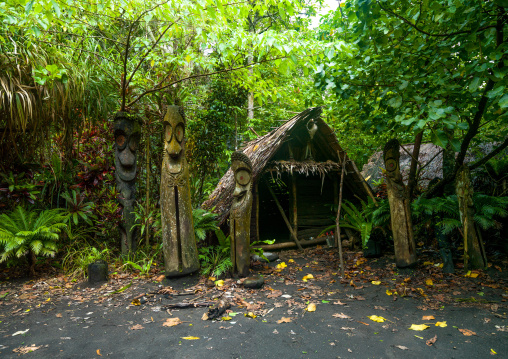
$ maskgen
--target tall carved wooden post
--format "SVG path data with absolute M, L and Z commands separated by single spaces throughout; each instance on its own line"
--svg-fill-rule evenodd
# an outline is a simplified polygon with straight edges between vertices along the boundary
M 140 141 L 141 127 L 139 122 L 135 117 L 124 112 L 117 112 L 114 118 L 115 154 L 115 166 L 116 188 L 119 193 L 118 200 L 122 209 L 122 219 L 119 226 L 121 238 L 121 249 L 123 254 L 135 251 L 137 244 L 137 228 L 131 228 L 135 223 L 134 211 L 136 188 L 135 182 L 137 170 L 136 157 L 137 147 Z
M 397 139 L 393 139 L 388 141 L 384 148 L 384 162 L 386 170 L 387 184 L 387 189 L 391 218 L 391 224 L 394 242 L 396 266 L 401 267 L 407 267 L 416 264 L 416 249 L 412 225 L 410 206 L 410 200 L 401 176 L 399 164 L 400 153 L 399 150 L 400 145 Z
M 456 192 L 458 200 L 460 217 L 462 224 L 464 240 L 464 269 L 482 269 L 487 267 L 487 260 L 484 247 L 482 241 L 481 235 L 474 221 L 474 214 L 475 212 L 473 204 L 473 190 L 470 181 L 470 176 L 469 169 L 464 165 L 458 170 L 456 181 Z
M 252 202 L 253 202 L 252 193 L 252 165 L 250 160 L 243 152 L 237 151 L 231 155 L 232 166 L 235 182 L 235 188 L 233 194 L 233 200 L 229 216 L 231 247 L 231 260 L 233 264 L 233 273 L 244 277 L 249 275 L 250 259 L 250 225 Z
M 160 192 L 163 249 L 165 265 L 165 276 L 170 277 L 180 276 L 191 273 L 199 269 L 199 262 L 193 224 L 188 165 L 185 156 L 184 140 L 185 126 L 185 116 L 182 108 L 178 106 L 169 106 L 164 119 L 164 144 Z

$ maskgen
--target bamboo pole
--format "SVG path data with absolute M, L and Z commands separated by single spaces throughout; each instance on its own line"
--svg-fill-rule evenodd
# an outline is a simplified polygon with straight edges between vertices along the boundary
M 342 202 L 343 186 L 344 178 L 345 174 L 346 156 L 344 156 L 341 166 L 341 176 L 339 190 L 339 200 L 337 213 L 336 220 L 336 228 L 335 241 L 338 246 L 339 250 L 339 257 L 340 261 L 341 273 L 343 279 L 345 275 L 344 270 L 344 264 L 342 246 L 341 236 L 340 229 L 340 215 Z
M 150 135 L 151 134 L 147 133 L 146 146 L 145 153 L 146 151 L 146 188 L 145 209 L 145 218 L 146 220 L 149 213 L 150 187 Z M 146 222 L 145 229 L 145 239 L 146 247 L 149 248 L 149 239 L 150 235 L 149 226 Z M 148 126 L 145 127 L 148 128 Z
M 269 183 L 265 180 L 265 183 L 268 188 L 270 193 L 274 199 L 277 206 L 289 230 L 292 235 L 293 239 L 296 244 L 298 248 L 298 249 L 303 250 L 302 246 L 298 240 L 296 232 L 295 234 L 286 216 L 283 209 L 278 200 Z

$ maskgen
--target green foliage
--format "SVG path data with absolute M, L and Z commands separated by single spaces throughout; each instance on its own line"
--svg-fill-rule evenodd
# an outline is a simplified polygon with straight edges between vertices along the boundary
M 454 230 L 461 227 L 459 215 L 457 195 L 453 195 L 444 198 L 440 197 L 436 197 L 431 199 L 420 197 L 412 203 L 412 215 L 418 219 L 431 218 L 438 215 L 441 219 L 437 221 L 437 225 L 442 227 L 444 234 L 450 233 Z M 508 217 L 508 197 L 498 197 L 490 196 L 479 193 L 473 193 L 473 202 L 475 209 L 474 220 L 484 231 L 496 227 L 500 227 L 501 223 L 497 219 Z
M 1 249 L 0 262 L 3 262 L 12 257 L 20 258 L 26 255 L 30 252 L 36 255 L 49 256 L 54 256 L 57 249 L 57 242 L 59 238 L 59 234 L 66 226 L 65 224 L 66 218 L 60 209 L 37 211 L 38 210 L 27 211 L 19 205 L 13 212 L 0 215 L 0 241 Z
M 195 236 L 197 240 L 201 241 L 205 239 L 208 232 L 212 231 L 216 232 L 218 230 L 217 221 L 217 215 L 209 211 L 205 210 L 201 208 L 193 209 L 193 219 Z
M 82 221 L 89 225 L 92 225 L 92 220 L 97 218 L 93 215 L 93 210 L 95 206 L 93 202 L 85 202 L 86 198 L 84 194 L 80 192 L 75 190 L 71 190 L 71 192 L 66 192 L 61 196 L 66 200 L 67 214 L 69 216 L 69 220 L 76 226 Z
M 158 255 L 158 249 L 154 253 L 150 253 L 139 250 L 135 253 L 131 253 L 123 257 L 122 262 L 123 262 L 122 267 L 130 271 L 139 271 L 139 276 L 148 276 L 151 270 L 155 263 L 155 260 Z
M 89 245 L 85 242 L 84 246 L 79 243 L 66 249 L 66 254 L 63 260 L 63 267 L 66 273 L 73 277 L 84 277 L 87 275 L 88 265 L 99 260 L 110 261 L 113 254 L 109 248 L 105 247 L 101 249 Z
M 199 248 L 199 257 L 201 265 L 201 275 L 211 275 L 217 277 L 230 270 L 233 266 L 230 256 L 230 235 L 226 236 L 221 229 L 216 229 L 215 231 L 219 244 L 218 246 L 211 246 Z
M 139 203 L 138 204 L 134 213 L 136 223 L 132 227 L 140 227 L 140 237 L 143 238 L 145 231 L 149 231 L 154 237 L 160 236 L 161 230 L 161 216 L 160 209 L 153 209 L 147 213 L 145 208 L 143 204 Z

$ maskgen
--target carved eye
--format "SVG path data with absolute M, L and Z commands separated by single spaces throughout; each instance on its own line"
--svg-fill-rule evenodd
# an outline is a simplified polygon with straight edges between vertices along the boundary
M 386 161 L 386 170 L 389 171 L 394 171 L 396 168 L 396 161 L 394 159 L 390 159 Z
M 140 140 L 139 135 L 134 135 L 130 137 L 129 142 L 129 148 L 134 152 L 136 151 L 138 146 L 139 140 Z
M 249 172 L 245 170 L 239 170 L 236 174 L 236 181 L 241 185 L 247 185 L 250 181 L 251 176 Z
M 182 142 L 184 135 L 184 128 L 183 124 L 178 124 L 176 127 L 175 131 L 175 135 L 178 142 Z
M 123 135 L 119 135 L 117 136 L 116 137 L 116 144 L 119 148 L 123 148 L 125 145 L 126 141 L 126 137 Z
M 166 131 L 165 135 L 166 137 L 166 141 L 170 141 L 172 134 L 172 127 L 171 125 L 167 125 L 166 127 Z

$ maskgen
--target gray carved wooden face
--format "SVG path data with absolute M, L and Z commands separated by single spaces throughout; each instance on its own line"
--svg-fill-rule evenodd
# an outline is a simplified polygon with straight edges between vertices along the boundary
M 184 145 L 185 121 L 179 110 L 178 106 L 169 106 L 164 119 L 164 155 L 168 160 L 168 166 L 171 173 L 177 173 L 181 171 L 183 165 L 182 160 L 184 156 Z
M 251 163 L 249 159 L 246 155 L 241 152 L 234 152 L 231 157 L 232 165 L 232 170 L 234 174 L 235 184 L 235 188 L 233 193 L 233 197 L 240 202 L 245 196 L 251 188 L 252 178 L 252 167 Z
M 135 120 L 124 117 L 125 118 L 120 117 L 115 120 L 114 128 L 115 144 L 115 160 L 116 172 L 121 180 L 128 182 L 134 180 L 136 173 L 136 153 L 140 138 L 140 125 Z

